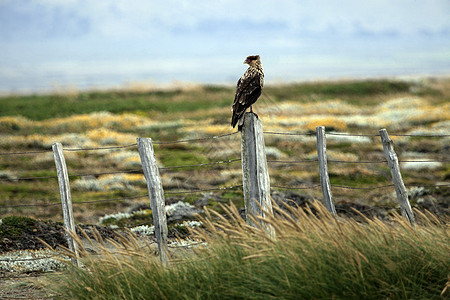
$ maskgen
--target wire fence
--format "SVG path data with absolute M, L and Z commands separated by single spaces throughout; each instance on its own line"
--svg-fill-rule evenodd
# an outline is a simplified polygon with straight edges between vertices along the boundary
M 216 165 L 227 164 L 234 162 L 241 161 L 240 157 L 235 159 L 231 159 L 212 162 L 206 163 L 185 165 L 164 167 L 160 167 L 159 170 L 165 170 L 178 169 L 199 167 Z M 69 174 L 69 177 L 84 177 L 93 176 L 110 175 L 126 173 L 130 173 L 143 174 L 142 169 L 133 169 L 129 170 L 114 171 L 94 173 L 73 174 Z M 39 176 L 29 177 L 7 178 L 0 178 L 0 182 L 3 181 L 15 182 L 16 181 L 39 180 L 46 179 L 55 179 L 59 178 L 55 175 L 53 176 Z M 386 160 L 366 161 L 356 161 L 338 160 L 328 159 L 327 162 L 335 163 L 352 164 L 384 164 L 388 162 Z M 268 163 L 283 164 L 298 164 L 318 162 L 318 159 L 310 159 L 308 160 L 267 160 Z M 437 162 L 442 163 L 446 163 L 450 162 L 450 160 L 398 160 L 398 162 L 430 163 Z
M 166 171 L 182 169 L 189 169 L 208 168 L 227 165 L 241 161 L 241 157 L 202 163 L 160 167 L 160 171 Z M 220 192 L 242 188 L 242 184 L 229 186 L 213 188 L 194 189 L 169 191 L 165 191 L 163 195 L 184 195 L 209 192 Z M 92 205 L 103 203 L 118 202 L 148 198 L 150 196 L 146 193 L 144 194 L 113 198 L 82 201 L 73 201 L 72 204 L 77 205 L 83 204 Z M 238 132 L 202 138 L 187 139 L 168 141 L 154 141 L 153 144 L 162 145 L 200 142 L 219 139 L 237 134 Z M 130 170 L 110 171 L 89 173 L 69 174 L 70 178 L 79 177 L 93 177 L 105 175 L 124 174 L 128 173 L 143 174 L 143 169 L 128 169 Z M 48 203 L 48 200 L 34 200 L 33 203 L 29 203 L 9 205 L 2 205 L 1 208 L 47 207 L 54 206 L 61 206 L 60 202 Z M 396 185 L 390 184 L 374 186 L 351 186 L 335 184 L 331 184 L 332 188 L 351 190 L 373 190 L 391 188 Z M 286 186 L 273 184 L 270 188 L 281 190 L 312 190 L 321 188 L 321 184 L 306 184 Z M 82 151 L 113 150 L 137 147 L 137 144 L 127 144 L 129 145 L 92 148 L 64 148 L 64 151 L 69 151 L 73 152 Z M 32 176 L 13 178 L 0 178 L 0 182 L 13 182 L 39 180 L 58 179 L 56 175 L 49 176 Z M 327 162 L 341 164 L 387 164 L 386 159 L 357 161 L 328 159 Z M 301 160 L 267 160 L 268 164 L 281 165 L 317 163 L 319 159 L 303 159 Z M 53 255 L 41 256 L 43 257 L 21 258 L 17 259 L 13 258 L 0 259 L 0 262 L 23 262 L 47 259 L 52 259 L 58 257 Z M 0 156 L 15 155 L 27 155 L 38 154 L 53 151 L 51 150 L 44 150 L 40 151 L 2 152 Z M 391 210 L 397 207 L 377 205 L 376 207 L 364 206 L 359 207 L 359 211 L 364 212 L 376 211 L 380 209 Z M 393 136 L 431 138 L 436 138 L 449 137 L 449 134 L 429 135 L 389 134 Z M 279 132 L 266 131 L 264 134 L 292 136 L 298 135 L 309 136 L 315 136 L 315 133 L 301 133 Z M 449 188 L 450 184 L 443 183 L 431 185 L 417 184 L 404 184 L 408 187 L 412 187 Z M 450 161 L 445 159 L 429 160 L 411 160 L 405 159 L 398 162 L 429 163 L 447 163 Z M 330 132 L 326 135 L 368 137 L 375 137 L 380 134 L 355 134 Z M 34 236 L 39 237 L 49 236 L 44 234 L 35 233 Z M 335 210 L 339 211 L 343 209 L 338 205 Z
M 161 167 L 158 169 L 162 171 L 168 170 L 201 168 L 214 166 L 227 165 L 236 162 L 241 161 L 241 158 L 236 158 L 203 163 Z M 213 136 L 189 139 L 184 139 L 168 141 L 153 141 L 153 144 L 162 145 L 200 142 L 219 139 L 235 135 L 240 131 L 236 132 Z M 233 185 L 233 186 L 214 188 L 194 189 L 179 191 L 165 191 L 164 195 L 177 195 L 229 190 L 242 187 L 242 185 Z M 130 169 L 128 170 L 99 172 L 91 173 L 69 174 L 69 177 L 91 177 L 126 173 L 143 174 L 142 169 Z M 73 202 L 74 205 L 79 204 L 92 204 L 110 202 L 114 202 L 145 198 L 149 195 L 141 195 L 122 197 L 110 199 L 103 199 L 87 201 L 79 201 Z M 81 151 L 112 150 L 137 147 L 137 143 L 119 146 L 88 148 L 64 148 L 64 151 L 76 152 Z M 0 178 L 0 182 L 10 182 L 39 180 L 58 179 L 56 175 L 51 176 L 35 176 L 12 178 Z M 387 160 L 367 160 L 361 161 L 339 160 L 328 159 L 328 163 L 349 164 L 386 164 Z M 395 186 L 391 184 L 377 186 L 360 187 L 333 184 L 331 187 L 335 188 L 353 190 L 369 190 L 389 188 Z M 34 207 L 39 206 L 44 207 L 61 205 L 58 203 L 45 203 L 49 201 L 40 200 L 32 204 L 2 205 L 2 208 Z M 302 160 L 266 160 L 271 164 L 283 164 L 285 165 L 294 164 L 317 163 L 319 159 L 306 159 Z M 294 190 L 316 189 L 321 186 L 317 183 L 312 185 L 292 186 L 271 185 L 272 188 Z M 450 134 L 431 135 L 427 134 L 389 134 L 393 136 L 418 137 L 427 138 L 436 138 L 449 137 Z M 307 133 L 285 132 L 264 131 L 264 134 L 275 135 L 293 136 L 297 135 L 308 136 L 315 136 L 317 133 Z M 53 150 L 43 150 L 39 151 L 1 152 L 0 155 L 4 156 L 9 155 L 24 155 L 50 152 Z M 378 134 L 362 134 L 327 132 L 326 135 L 369 137 L 381 136 Z M 399 160 L 399 162 L 428 163 L 447 163 L 450 161 L 445 159 L 438 160 Z M 405 184 L 405 186 L 414 187 L 449 187 L 450 184 L 420 185 Z

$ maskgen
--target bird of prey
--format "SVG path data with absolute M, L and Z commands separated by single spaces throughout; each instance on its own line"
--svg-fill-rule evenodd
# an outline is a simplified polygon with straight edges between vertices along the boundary
M 264 75 L 260 57 L 259 55 L 253 55 L 247 57 L 243 64 L 249 64 L 249 67 L 238 81 L 236 91 L 234 102 L 232 106 L 233 116 L 232 114 L 231 126 L 234 128 L 239 121 L 238 129 L 241 130 L 243 121 L 241 119 L 246 110 L 250 107 L 250 110 L 253 114 L 252 106 L 261 94 L 264 81 Z

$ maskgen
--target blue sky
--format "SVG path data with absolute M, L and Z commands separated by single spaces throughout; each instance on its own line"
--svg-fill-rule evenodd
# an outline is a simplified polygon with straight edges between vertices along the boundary
M 131 82 L 147 81 L 158 84 L 176 81 L 207 83 L 234 83 L 244 70 L 243 59 L 249 54 L 261 54 L 268 83 L 334 78 L 394 76 L 401 75 L 433 75 L 450 74 L 450 0 L 371 0 L 359 1 L 355 0 L 243 1 L 208 1 L 90 0 L 0 0 L 0 92 L 48 91 L 52 86 L 85 88 L 98 87 L 114 87 Z

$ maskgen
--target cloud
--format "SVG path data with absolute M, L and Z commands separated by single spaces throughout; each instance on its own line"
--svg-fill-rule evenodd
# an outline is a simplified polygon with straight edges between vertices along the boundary
M 149 38 L 181 33 L 191 35 L 213 33 L 237 34 L 241 31 L 252 32 L 260 29 L 262 34 L 267 31 L 287 35 L 320 35 L 329 34 L 352 35 L 409 35 L 424 32 L 431 34 L 441 34 L 450 32 L 450 2 L 443 0 L 420 1 L 408 0 L 392 1 L 388 0 L 370 1 L 344 0 L 338 1 L 322 0 L 308 1 L 269 1 L 249 0 L 244 2 L 232 0 L 228 1 L 213 1 L 197 0 L 194 5 L 191 1 L 172 0 L 162 1 L 132 1 L 120 0 L 112 1 L 100 0 L 96 1 L 78 0 L 38 0 L 34 1 L 19 0 L 15 1 L 3 1 L 0 5 L 0 20 L 2 27 L 11 36 L 37 37 L 48 36 L 56 38 L 66 34 L 70 37 L 88 35 L 93 35 L 108 38 Z
M 173 0 L 157 1 L 137 0 L 0 0 L 0 83 L 16 78 L 20 87 L 20 76 L 28 76 L 27 82 L 34 82 L 43 77 L 62 78 L 65 73 L 75 82 L 85 74 L 87 83 L 112 74 L 130 79 L 135 74 L 157 78 L 210 81 L 220 80 L 241 72 L 242 65 L 234 63 L 249 54 L 261 54 L 268 76 L 283 78 L 304 78 L 319 70 L 323 74 L 355 74 L 366 74 L 370 69 L 380 73 L 405 67 L 405 72 L 449 70 L 450 30 L 450 0 L 365 0 L 283 0 L 246 0 L 199 0 L 193 1 Z

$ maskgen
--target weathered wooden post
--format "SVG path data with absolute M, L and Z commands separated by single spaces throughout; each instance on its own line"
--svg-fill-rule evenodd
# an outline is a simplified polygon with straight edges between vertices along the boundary
M 266 217 L 265 211 L 271 214 L 273 213 L 270 195 L 270 180 L 268 170 L 263 133 L 262 124 L 256 115 L 252 113 L 245 113 L 241 136 L 241 150 L 243 178 L 243 189 L 246 213 L 246 220 L 247 224 L 255 226 L 249 216 L 259 217 L 258 216 Z M 275 233 L 273 227 L 261 221 L 260 223 L 269 236 L 275 237 Z
M 318 160 L 319 164 L 320 182 L 323 195 L 323 202 L 328 211 L 333 214 L 337 215 L 334 203 L 332 198 L 331 187 L 328 172 L 327 164 L 326 145 L 325 126 L 320 126 L 316 128 L 317 146 Z
M 152 211 L 155 230 L 155 235 L 157 240 L 160 257 L 161 262 L 165 264 L 168 262 L 168 255 L 167 238 L 168 232 L 165 208 L 165 204 L 164 193 L 158 168 L 155 156 L 152 142 L 150 138 L 138 138 L 137 141 L 140 157 L 149 193 L 150 204 Z
M 77 244 L 74 241 L 72 237 L 69 233 L 76 235 L 75 224 L 73 214 L 70 186 L 67 168 L 65 158 L 63 152 L 62 143 L 54 143 L 52 146 L 57 173 L 58 181 L 62 204 L 63 216 L 66 231 L 65 234 L 67 241 L 69 249 L 75 254 L 75 257 L 71 259 L 74 265 L 78 266 L 78 257 L 79 257 Z
M 407 192 L 404 184 L 402 178 L 400 170 L 397 156 L 394 150 L 393 143 L 386 130 L 387 129 L 379 129 L 380 134 L 386 159 L 388 163 L 394 184 L 397 197 L 400 207 L 402 215 L 411 223 L 409 224 L 415 224 L 415 219 L 408 198 Z

